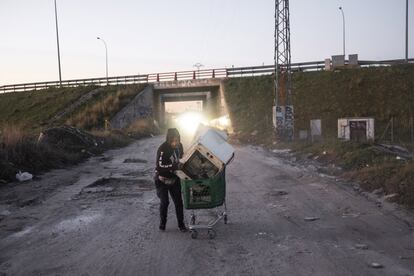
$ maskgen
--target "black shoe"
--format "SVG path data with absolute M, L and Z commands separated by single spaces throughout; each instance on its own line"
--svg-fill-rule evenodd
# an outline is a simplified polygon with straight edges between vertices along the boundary
M 164 231 L 165 231 L 166 227 L 166 225 L 164 224 L 160 224 L 159 226 L 159 230 Z
M 182 226 L 179 226 L 179 230 L 182 232 L 188 232 L 188 228 L 184 225 L 180 225 Z

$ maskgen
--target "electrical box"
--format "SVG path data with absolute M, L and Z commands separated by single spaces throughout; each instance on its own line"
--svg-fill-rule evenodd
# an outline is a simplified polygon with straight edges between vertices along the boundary
M 342 118 L 338 120 L 338 139 L 357 141 L 358 142 L 362 142 L 375 139 L 375 120 L 372 118 Z

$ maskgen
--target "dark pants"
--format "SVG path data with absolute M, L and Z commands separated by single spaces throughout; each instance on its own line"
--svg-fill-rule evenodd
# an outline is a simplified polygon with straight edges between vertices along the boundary
M 169 198 L 168 193 L 170 194 L 175 206 L 177 221 L 179 227 L 184 226 L 183 203 L 181 193 L 181 188 L 180 181 L 177 177 L 177 181 L 172 185 L 167 185 L 159 180 L 155 180 L 157 195 L 160 199 L 160 223 L 165 225 L 167 221 L 167 217 L 169 202 Z

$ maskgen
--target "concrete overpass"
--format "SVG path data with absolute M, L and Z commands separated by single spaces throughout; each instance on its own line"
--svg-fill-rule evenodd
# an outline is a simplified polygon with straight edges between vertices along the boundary
M 165 102 L 199 101 L 203 101 L 203 113 L 207 114 L 212 119 L 228 114 L 222 83 L 222 79 L 193 79 L 191 80 L 169 81 L 150 84 L 142 91 L 123 109 L 114 116 L 110 121 L 112 128 L 125 128 L 135 121 L 141 118 L 152 118 L 159 123 L 162 127 L 166 125 L 165 116 Z

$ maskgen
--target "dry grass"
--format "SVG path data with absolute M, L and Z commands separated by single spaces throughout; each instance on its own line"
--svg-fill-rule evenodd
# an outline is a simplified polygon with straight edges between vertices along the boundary
M 2 148 L 15 146 L 16 145 L 22 142 L 26 136 L 26 135 L 23 130 L 23 127 L 18 125 L 11 125 L 7 124 L 0 129 L 0 139 L 2 147 Z
M 51 148 L 45 145 L 38 145 L 36 142 L 36 138 L 28 135 L 24 129 L 15 125 L 11 125 L 2 127 L 0 141 L 1 146 L 0 151 L 0 180 L 7 181 L 13 181 L 16 173 L 19 171 L 27 171 L 31 173 L 36 173 L 53 168 L 58 168 L 81 161 L 83 157 L 79 154 L 66 152 L 55 148 Z
M 110 91 L 96 100 L 84 107 L 69 118 L 66 122 L 69 125 L 74 126 L 78 128 L 90 130 L 95 129 L 105 129 L 105 120 L 109 120 L 119 111 L 124 107 L 142 90 L 142 86 L 130 86 L 125 88 Z

